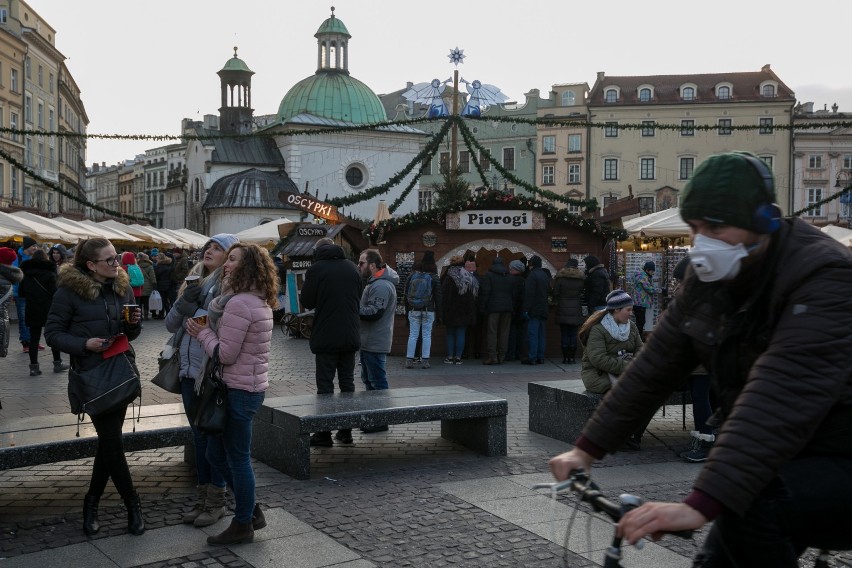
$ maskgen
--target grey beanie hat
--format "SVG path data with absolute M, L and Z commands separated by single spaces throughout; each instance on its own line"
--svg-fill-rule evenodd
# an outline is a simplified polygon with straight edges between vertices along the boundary
M 207 248 L 212 242 L 216 242 L 220 246 L 226 251 L 233 245 L 239 242 L 239 238 L 232 234 L 223 233 L 211 236 L 207 243 L 206 242 L 202 250 Z
M 613 310 L 628 307 L 633 305 L 633 301 L 630 295 L 621 289 L 615 289 L 606 296 L 606 309 Z
M 509 264 L 509 268 L 510 270 L 514 270 L 520 273 L 524 272 L 525 268 L 524 263 L 517 259 L 512 261 Z

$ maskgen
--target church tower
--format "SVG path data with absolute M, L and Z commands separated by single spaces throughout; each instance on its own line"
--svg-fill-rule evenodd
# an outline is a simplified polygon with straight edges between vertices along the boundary
M 253 110 L 251 106 L 251 76 L 255 73 L 248 68 L 245 62 L 237 57 L 237 47 L 234 47 L 234 55 L 218 73 L 221 85 L 221 106 L 219 110 L 220 118 L 220 130 L 224 133 L 246 134 L 252 132 Z
M 320 27 L 314 36 L 318 41 L 318 60 L 317 73 L 331 71 L 338 71 L 348 74 L 348 42 L 351 37 L 343 22 L 336 18 L 334 14 L 335 7 L 331 7 L 331 16 Z

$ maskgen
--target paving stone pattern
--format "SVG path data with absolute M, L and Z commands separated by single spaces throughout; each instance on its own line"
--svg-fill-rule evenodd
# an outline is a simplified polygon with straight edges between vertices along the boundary
M 579 378 L 579 365 L 562 365 L 555 361 L 529 368 L 516 363 L 485 367 L 477 360 L 465 360 L 463 365 L 443 365 L 437 352 L 431 369 L 404 369 L 404 357 L 388 358 L 389 381 L 392 387 L 460 385 L 508 399 L 508 457 L 487 458 L 441 438 L 439 422 L 392 426 L 389 432 L 366 435 L 354 430 L 355 445 L 312 449 L 311 480 L 296 481 L 256 461 L 258 499 L 270 512 L 281 511 L 316 535 L 338 544 L 351 553 L 347 560 L 322 564 L 308 549 L 301 564 L 293 557 L 263 559 L 258 551 L 279 551 L 268 542 L 229 548 L 195 547 L 192 553 L 139 566 L 197 568 L 260 566 L 334 566 L 356 568 L 371 566 L 596 566 L 594 562 L 555 543 L 445 490 L 442 484 L 500 479 L 547 479 L 547 459 L 566 448 L 566 444 L 528 431 L 527 382 Z M 88 485 L 92 462 L 91 458 L 0 472 L 0 555 L 10 567 L 53 550 L 126 538 L 126 512 L 111 483 L 101 502 L 101 533 L 90 540 L 81 531 L 81 504 Z M 675 456 L 688 444 L 688 432 L 682 431 L 680 407 L 670 406 L 653 420 L 641 451 L 609 455 L 599 471 L 625 472 L 626 480 L 605 489 L 614 496 L 627 490 L 649 499 L 680 500 L 689 491 L 690 482 L 663 482 L 642 467 L 661 464 L 674 469 L 685 467 Z M 194 496 L 195 473 L 183 462 L 182 447 L 129 453 L 128 458 L 149 532 L 177 527 Z M 28 377 L 28 359 L 13 342 L 9 356 L 0 362 L 0 420 L 68 412 L 65 374 L 44 373 L 41 377 Z M 287 338 L 276 327 L 270 364 L 271 385 L 267 397 L 315 393 L 313 357 L 305 340 Z M 143 377 L 153 377 L 157 356 L 168 336 L 162 321 L 149 321 L 134 347 Z M 143 388 L 144 404 L 178 403 L 180 398 L 146 382 Z M 669 538 L 659 544 L 683 557 L 685 567 L 697 544 Z M 835 555 L 836 566 L 849 562 L 849 556 Z M 560 502 L 585 511 L 586 507 L 560 498 Z M 642 552 L 631 555 L 642 567 Z M 564 531 L 564 521 L 558 522 L 555 532 Z M 39 358 L 48 364 L 49 350 Z M 199 543 L 209 533 L 197 532 Z M 259 538 L 274 526 L 257 532 Z

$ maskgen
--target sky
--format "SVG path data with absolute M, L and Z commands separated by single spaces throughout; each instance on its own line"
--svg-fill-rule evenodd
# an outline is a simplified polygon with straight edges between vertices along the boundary
M 316 72 L 317 44 L 313 35 L 330 13 L 331 4 L 350 33 L 349 71 L 379 95 L 401 89 L 410 81 L 416 83 L 451 78 L 454 68 L 446 55 L 457 46 L 467 56 L 459 68 L 461 78 L 497 85 L 513 101 L 523 102 L 525 93 L 537 87 L 545 97 L 553 84 L 587 82 L 591 88 L 600 70 L 609 75 L 659 75 L 757 71 L 767 63 L 801 102 L 813 102 L 815 110 L 838 104 L 840 111 L 852 112 L 852 74 L 847 66 L 848 36 L 835 23 L 852 21 L 852 3 L 848 0 L 814 0 L 797 6 L 795 12 L 779 5 L 739 0 L 718 0 L 702 3 L 679 0 L 572 2 L 561 0 L 527 0 L 523 2 L 459 2 L 455 0 L 430 0 L 419 4 L 394 0 L 335 0 L 330 2 L 269 0 L 28 0 L 33 9 L 56 30 L 56 44 L 78 85 L 89 119 L 88 133 L 179 135 L 181 118 L 199 120 L 206 114 L 218 114 L 220 92 L 218 72 L 233 55 L 233 46 L 239 46 L 239 55 L 254 72 L 251 98 L 256 115 L 276 113 L 282 98 L 295 83 Z M 89 139 L 87 163 L 115 164 L 164 143 L 148 141 L 110 141 Z

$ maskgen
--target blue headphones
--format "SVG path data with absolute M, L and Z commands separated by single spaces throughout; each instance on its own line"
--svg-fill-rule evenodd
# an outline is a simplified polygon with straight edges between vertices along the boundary
M 766 163 L 762 160 L 753 156 L 743 153 L 738 153 L 757 173 L 761 178 L 763 183 L 761 187 L 764 194 L 764 202 L 754 212 L 752 218 L 752 226 L 755 232 L 763 234 L 769 234 L 777 231 L 780 227 L 783 214 L 779 206 L 774 202 L 775 194 L 773 176 Z

